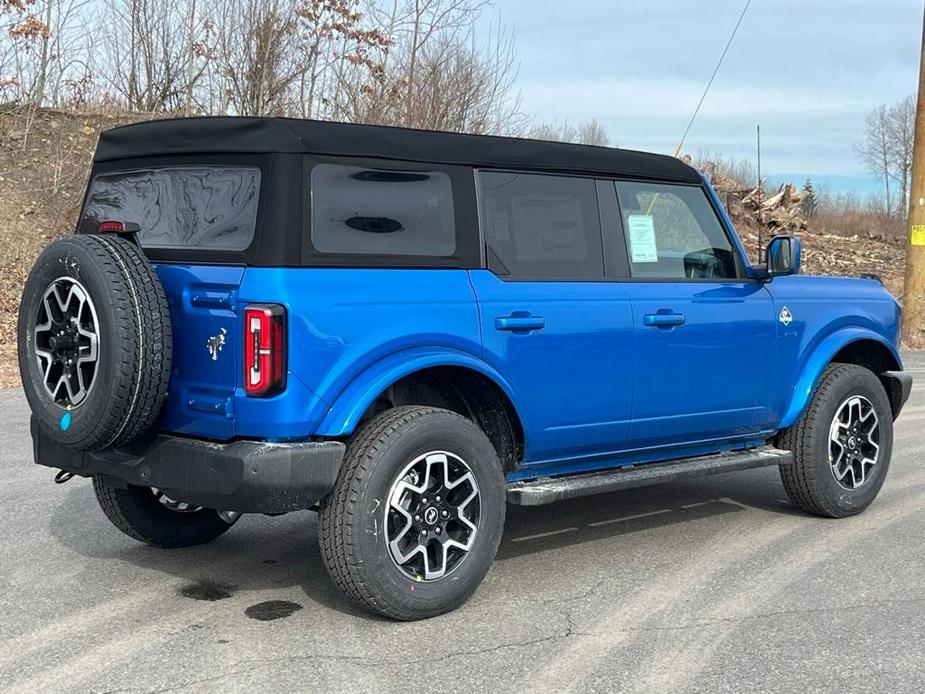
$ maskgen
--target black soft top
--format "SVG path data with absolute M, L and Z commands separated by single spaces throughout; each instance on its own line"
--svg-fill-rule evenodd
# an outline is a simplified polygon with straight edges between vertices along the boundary
M 222 116 L 158 120 L 122 126 L 102 132 L 95 155 L 95 161 L 108 161 L 138 157 L 178 154 L 237 153 L 306 153 L 336 156 L 351 156 L 486 167 L 541 170 L 599 175 L 617 175 L 700 184 L 702 179 L 697 171 L 674 157 L 621 149 L 525 139 L 284 118 L 226 117 Z

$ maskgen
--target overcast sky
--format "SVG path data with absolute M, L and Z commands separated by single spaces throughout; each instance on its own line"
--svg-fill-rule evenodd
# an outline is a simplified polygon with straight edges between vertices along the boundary
M 854 155 L 853 144 L 862 139 L 864 115 L 875 105 L 895 102 L 916 90 L 923 0 L 753 0 L 684 148 L 689 152 L 708 151 L 755 160 L 755 125 L 762 125 L 762 168 L 773 180 L 788 176 L 801 183 L 807 176 L 828 181 L 831 191 L 877 189 Z M 576 123 L 594 116 L 606 126 L 612 142 L 623 147 L 670 153 L 677 144 L 744 4 L 742 0 L 497 0 L 488 14 L 514 26 L 520 63 L 518 83 L 525 111 L 541 120 Z

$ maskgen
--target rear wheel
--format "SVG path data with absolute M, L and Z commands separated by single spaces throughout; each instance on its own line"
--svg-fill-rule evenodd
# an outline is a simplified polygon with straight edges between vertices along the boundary
M 859 513 L 872 503 L 883 485 L 890 463 L 893 435 L 892 409 L 882 384 L 873 372 L 858 365 L 832 364 L 823 374 L 808 407 L 796 424 L 779 436 L 778 445 L 793 451 L 794 463 L 780 467 L 782 481 L 791 500 L 807 513 L 833 518 L 845 517 Z
M 482 431 L 471 421 L 450 411 L 423 407 L 402 407 L 387 411 L 370 421 L 351 439 L 335 490 L 323 505 L 320 513 L 322 558 L 329 574 L 343 593 L 367 609 L 392 618 L 406 620 L 428 618 L 456 608 L 474 592 L 490 568 L 502 534 L 505 512 L 505 482 L 496 451 Z
M 158 489 L 131 485 L 121 487 L 111 483 L 101 476 L 94 476 L 93 485 L 100 506 L 107 517 L 118 529 L 132 538 L 158 547 L 173 548 L 192 546 L 206 543 L 225 533 L 237 519 L 239 514 L 217 511 L 173 500 Z

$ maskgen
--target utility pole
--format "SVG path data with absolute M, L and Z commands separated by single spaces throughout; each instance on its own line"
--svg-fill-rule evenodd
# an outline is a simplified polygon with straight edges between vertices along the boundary
M 923 30 L 915 129 L 913 163 L 908 216 L 909 234 L 907 244 L 907 255 L 905 281 L 903 295 L 903 315 L 902 336 L 904 343 L 910 346 L 920 346 L 925 334 L 925 23 L 923 23 Z

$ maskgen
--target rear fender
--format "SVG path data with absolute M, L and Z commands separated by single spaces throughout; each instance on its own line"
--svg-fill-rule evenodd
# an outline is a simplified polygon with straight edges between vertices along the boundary
M 467 353 L 443 347 L 423 347 L 403 351 L 387 356 L 368 367 L 356 377 L 350 383 L 337 397 L 315 432 L 318 436 L 338 437 L 352 434 L 363 415 L 375 400 L 384 390 L 404 377 L 421 370 L 434 367 L 449 366 L 469 368 L 491 379 L 502 389 L 517 409 L 517 402 L 510 386 L 496 371 L 479 359 Z
M 862 340 L 875 341 L 887 349 L 895 360 L 897 367 L 901 369 L 901 360 L 893 345 L 880 335 L 868 329 L 857 327 L 841 329 L 825 338 L 814 347 L 804 362 L 779 426 L 782 430 L 792 425 L 797 421 L 808 404 L 814 389 L 826 367 L 831 363 L 836 354 L 849 344 Z

